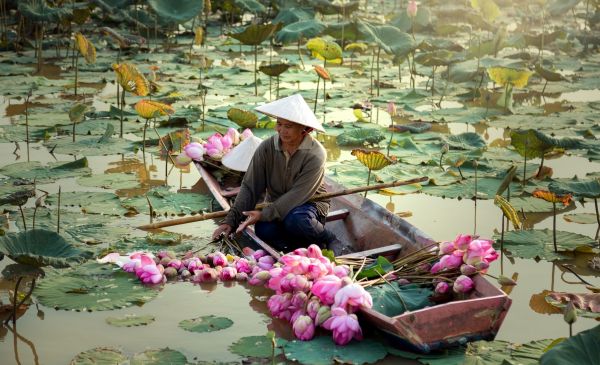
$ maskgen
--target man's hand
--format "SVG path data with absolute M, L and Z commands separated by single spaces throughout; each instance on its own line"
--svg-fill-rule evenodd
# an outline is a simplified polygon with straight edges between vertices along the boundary
M 247 219 L 242 222 L 239 226 L 236 231 L 236 233 L 239 233 L 243 231 L 247 226 L 252 225 L 259 221 L 261 216 L 261 211 L 257 210 L 254 210 L 250 211 L 245 211 L 241 213 L 246 216 L 247 216 Z
M 226 236 L 230 234 L 232 230 L 232 228 L 229 224 L 223 223 L 216 228 L 212 235 L 213 240 L 215 240 L 222 234 L 224 234 Z

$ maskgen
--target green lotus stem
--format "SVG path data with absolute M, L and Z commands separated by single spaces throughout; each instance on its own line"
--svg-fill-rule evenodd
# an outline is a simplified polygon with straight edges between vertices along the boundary
M 323 83 L 324 93 L 323 91 L 324 104 L 325 106 L 326 98 L 326 79 L 323 79 Z M 326 71 L 326 66 L 327 60 L 324 60 L 324 66 L 323 66 Z
M 23 223 L 24 229 L 27 230 L 26 222 L 24 213 L 22 207 L 22 205 L 18 205 L 21 215 Z
M 375 61 L 375 51 L 373 48 L 372 53 L 371 65 L 370 76 L 370 95 L 373 96 L 374 87 L 373 74 L 374 67 Z
M 257 45 L 255 45 L 254 48 L 254 80 L 255 92 L 255 96 L 259 95 L 258 94 L 257 83 Z
M 457 166 L 457 168 L 461 177 L 461 180 L 465 180 L 465 177 L 464 177 L 462 172 L 460 166 Z
M 300 60 L 302 65 L 302 69 L 306 68 L 305 67 L 305 64 L 304 64 L 300 47 L 300 43 L 302 38 L 301 34 L 300 36 L 297 43 L 297 49 L 299 57 Z
M 377 96 L 381 95 L 380 94 L 380 83 L 381 85 L 380 78 L 380 56 L 381 48 L 382 47 L 378 46 L 377 57 Z
M 154 222 L 153 221 L 153 216 L 154 214 L 153 207 L 149 199 L 147 194 L 145 194 L 146 199 L 149 207 L 150 223 Z
M 313 113 L 317 113 L 316 112 L 318 97 L 319 90 L 320 76 L 318 76 L 317 81 L 316 93 L 315 98 L 314 104 Z
M 556 204 L 557 203 L 553 202 L 553 239 L 554 251 L 555 253 L 559 251 L 557 249 L 556 236 Z
M 595 238 L 597 239 L 600 231 L 600 215 L 598 205 L 598 199 L 596 198 L 594 198 L 595 208 L 596 216 L 598 227 Z
M 368 187 L 370 184 L 370 179 L 371 173 L 371 169 L 368 169 L 367 185 Z M 364 197 L 366 198 L 368 191 L 365 191 Z
M 76 55 L 75 68 L 75 82 L 74 91 L 74 95 L 77 96 L 78 86 L 78 63 L 79 53 L 78 51 Z M 74 140 L 73 141 L 74 143 Z
M 123 138 L 123 109 L 125 105 L 125 90 L 123 86 L 123 90 L 121 94 L 120 114 L 120 129 L 119 138 Z
M 505 107 L 508 111 L 509 110 L 508 101 L 508 94 L 509 96 L 508 91 L 509 84 L 507 81 L 505 88 Z
M 190 42 L 189 53 L 189 64 L 193 63 L 192 62 L 192 51 L 194 43 L 194 39 L 193 38 L 191 44 Z M 196 15 L 193 19 L 192 25 L 191 28 L 194 33 L 195 29 Z M 137 15 L 137 10 L 136 12 Z M 137 9 L 137 7 L 135 8 Z
M 58 194 L 57 213 L 57 232 L 59 235 L 60 231 L 60 213 L 61 195 L 61 186 L 59 186 Z
M 145 150 L 146 134 L 148 123 L 148 119 L 145 119 L 145 122 L 143 130 L 143 135 L 142 150 L 144 158 L 145 161 Z
M 526 170 L 527 152 L 528 143 L 526 140 L 525 144 L 524 155 L 524 163 L 523 176 L 522 187 L 524 187 L 526 182 Z
M 544 80 L 546 81 L 543 88 L 542 92 L 541 93 L 543 97 L 544 95 L 544 94 L 546 87 L 548 83 L 548 80 Z
M 169 153 L 169 151 L 167 147 L 161 137 L 157 129 L 155 127 L 153 128 L 158 138 L 159 142 L 167 155 L 172 164 L 175 165 L 175 161 L 174 161 L 172 156 Z
M 29 137 L 28 112 L 28 107 L 29 99 L 31 95 L 31 90 L 30 90 L 25 100 L 25 118 L 26 134 L 27 154 L 27 160 L 29 163 L 30 159 L 30 154 L 29 145 L 30 141 Z
M 276 77 L 276 99 L 279 99 L 279 91 L 280 79 L 278 74 Z
M 402 81 L 401 72 L 401 68 L 402 62 L 400 61 L 398 61 L 398 73 L 399 83 L 403 82 Z

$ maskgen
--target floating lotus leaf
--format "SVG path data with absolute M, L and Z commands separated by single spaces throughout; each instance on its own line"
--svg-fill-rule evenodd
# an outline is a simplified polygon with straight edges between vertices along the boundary
M 432 124 L 431 123 L 423 122 L 412 122 L 414 123 L 402 124 L 394 124 L 393 127 L 394 130 L 400 132 L 405 132 L 407 131 L 411 133 L 416 134 L 423 133 L 430 130 L 432 128 Z
M 510 202 L 518 212 L 522 211 L 526 213 L 553 213 L 553 204 L 544 200 L 533 197 L 511 197 Z M 556 207 L 557 213 L 561 211 L 563 207 L 561 204 Z M 511 196 L 513 191 L 512 185 L 511 184 Z
M 369 151 L 361 149 L 353 149 L 351 153 L 354 156 L 364 165 L 370 170 L 379 170 L 391 164 L 395 163 L 395 161 L 391 159 L 384 154 L 378 151 Z
M 124 365 L 129 364 L 128 358 L 119 349 L 107 347 L 100 347 L 82 352 L 78 354 L 71 360 L 70 365 L 91 365 L 95 364 L 100 365 Z
M 248 337 L 243 337 L 231 345 L 230 344 L 229 350 L 233 353 L 247 357 L 270 358 L 272 355 L 272 339 L 266 336 L 246 336 Z M 275 348 L 274 355 L 279 356 L 282 352 L 281 346 L 282 348 L 288 341 L 284 339 L 278 338 L 276 340 L 277 347 Z
M 331 80 L 331 77 L 329 73 L 326 69 L 321 66 L 317 65 L 313 65 L 315 71 L 319 77 L 325 80 Z
M 446 140 L 450 147 L 457 149 L 467 150 L 474 149 L 479 149 L 487 147 L 486 143 L 480 135 L 474 132 L 466 132 L 456 135 L 452 135 L 448 136 Z
M 333 341 L 331 336 L 322 336 L 313 338 L 311 341 L 301 341 L 297 340 L 291 341 L 284 345 L 284 349 L 285 355 L 288 360 L 297 361 L 302 364 L 309 365 L 329 365 L 337 362 L 342 363 L 348 363 L 357 365 L 374 363 L 384 358 L 387 354 L 387 350 L 380 342 L 370 339 L 365 339 L 361 341 L 352 341 L 344 346 L 337 346 Z
M 237 30 L 234 32 L 228 33 L 227 35 L 238 40 L 243 44 L 248 45 L 259 45 L 264 41 L 268 39 L 277 31 L 281 28 L 282 24 L 279 23 L 275 24 L 270 23 L 268 24 L 252 24 L 241 30 Z
M 149 199 L 156 214 L 173 215 L 190 214 L 205 211 L 209 208 L 212 198 L 206 195 L 195 193 L 173 192 L 169 191 L 168 187 L 157 187 L 147 192 L 146 196 L 139 196 L 126 199 L 121 204 L 127 208 L 136 210 L 138 212 L 148 213 L 149 209 L 146 197 Z
M 517 212 L 513 206 L 503 197 L 499 195 L 495 195 L 494 204 L 500 207 L 505 216 L 512 222 L 515 229 L 520 229 L 521 225 L 520 219 Z
M 316 19 L 306 19 L 308 20 L 303 20 L 292 23 L 285 26 L 276 34 L 274 39 L 276 43 L 288 44 L 293 42 L 297 42 L 304 38 L 311 38 L 320 35 L 326 28 L 325 24 Z
M 342 49 L 336 42 L 317 37 L 309 40 L 306 44 L 307 49 L 311 51 L 313 56 L 319 59 L 328 61 L 336 63 L 341 63 L 342 57 Z
M 491 79 L 500 86 L 504 86 L 508 84 L 514 87 L 521 88 L 525 87 L 527 85 L 529 78 L 532 74 L 532 72 L 527 70 L 522 70 L 505 67 L 492 67 L 487 69 L 488 74 Z
M 30 0 L 26 1 L 18 1 L 18 10 L 24 17 L 35 22 L 46 22 L 57 23 L 72 14 L 70 7 L 51 7 L 43 0 Z
M 444 185 L 438 184 L 435 180 L 429 184 L 423 187 L 423 193 L 448 198 L 467 198 L 471 199 L 475 194 L 475 183 L 474 179 L 468 179 L 453 183 L 449 185 Z M 495 197 L 497 189 L 501 182 L 498 178 L 479 178 L 477 181 L 477 193 L 478 199 L 491 199 Z M 517 194 L 522 191 L 521 184 L 515 183 L 511 183 L 511 192 Z M 514 205 L 516 210 L 519 211 L 519 208 L 515 204 L 516 199 L 511 198 L 510 203 Z
M 570 11 L 578 4 L 582 1 L 580 0 L 551 0 L 546 3 L 547 10 L 551 16 L 555 17 L 565 15 Z
M 548 152 L 553 149 L 553 145 L 539 138 L 539 133 L 532 129 L 526 130 L 517 130 L 511 132 L 511 144 L 521 156 L 526 156 L 527 159 L 540 158 L 544 156 Z
M 552 81 L 554 82 L 559 81 L 563 81 L 567 80 L 566 78 L 559 73 L 554 72 L 546 69 L 542 67 L 538 64 L 536 64 L 535 67 L 536 73 L 541 77 L 548 81 Z
M 91 187 L 95 187 L 107 189 L 131 189 L 140 186 L 140 182 L 138 178 L 135 174 L 127 173 L 106 173 L 100 174 L 77 178 L 77 183 L 82 186 Z
M 121 87 L 122 87 L 126 90 L 139 96 L 147 96 L 150 92 L 150 84 L 143 74 L 132 64 L 126 63 L 116 64 L 116 63 L 111 66 L 115 72 L 117 76 L 117 81 Z
M 114 270 L 111 265 L 99 264 L 91 262 L 70 270 L 49 272 L 46 277 L 39 282 L 34 293 L 40 303 L 46 306 L 58 309 L 82 311 L 98 311 L 118 309 L 135 305 L 141 305 L 155 298 L 159 291 L 141 284 L 139 280 L 135 275 L 119 270 Z
M 545 201 L 553 203 L 561 203 L 565 206 L 567 206 L 571 203 L 572 199 L 572 194 L 559 195 L 546 190 L 536 189 L 532 194 L 534 197 L 545 200 Z
M 96 50 L 94 46 L 84 35 L 79 32 L 75 33 L 75 42 L 77 49 L 85 59 L 88 64 L 96 63 Z
M 346 17 L 359 9 L 360 2 L 356 0 L 352 0 L 346 3 L 334 3 L 327 0 L 312 0 L 311 2 L 314 6 L 316 10 L 320 13 L 324 15 L 342 15 Z
M 128 152 L 132 150 L 133 142 L 122 138 L 114 138 L 110 135 L 114 128 L 113 124 L 107 122 L 105 134 L 101 137 L 95 136 L 79 136 L 74 144 L 71 138 L 62 137 L 45 142 L 45 145 L 49 148 L 53 148 L 55 153 L 74 155 L 101 156 Z M 86 173 L 89 174 L 91 170 Z
M 131 360 L 130 365 L 162 365 L 166 364 L 173 365 L 184 365 L 188 364 L 186 357 L 181 352 L 167 348 L 157 350 L 147 350 L 141 353 L 138 353 L 133 356 Z
M 596 224 L 597 222 L 597 217 L 595 213 L 579 213 L 577 214 L 567 214 L 562 217 L 566 220 L 565 221 L 574 223 L 583 224 Z
M 259 70 L 265 74 L 272 77 L 277 77 L 286 71 L 291 67 L 291 65 L 282 63 L 277 63 L 279 64 L 274 64 L 259 66 Z
M 436 66 L 445 66 L 450 64 L 456 60 L 453 57 L 455 53 L 445 50 L 434 50 L 436 51 L 419 54 L 415 59 L 415 63 L 416 62 L 422 65 L 431 67 Z
M 26 187 L 20 187 L 18 191 L 15 191 L 11 193 L 7 194 L 0 195 L 0 205 L 8 204 L 16 206 L 21 206 L 25 205 L 30 198 L 36 195 L 35 189 L 31 189 Z
M 555 254 L 553 243 L 553 231 L 549 229 L 524 230 L 505 232 L 504 237 L 504 248 L 514 256 L 523 258 L 534 259 L 543 259 L 549 261 L 564 258 L 561 252 L 571 252 L 577 250 L 591 251 L 596 244 L 594 239 L 584 235 L 563 231 L 556 230 L 556 242 L 559 252 Z M 500 242 L 500 237 L 496 234 L 493 238 L 496 242 Z
M 557 194 L 572 194 L 576 197 L 594 199 L 600 198 L 600 180 L 596 179 L 586 180 L 580 180 L 576 178 L 570 181 L 555 181 L 551 182 L 548 186 L 549 190 Z
M 156 117 L 171 115 L 175 113 L 175 111 L 173 107 L 167 104 L 152 100 L 143 99 L 136 103 L 135 108 L 136 111 L 142 118 L 147 119 L 158 118 Z
M 414 40 L 410 35 L 391 25 L 376 25 L 365 22 L 359 22 L 358 27 L 362 39 L 370 43 L 374 43 L 387 53 L 392 54 L 401 59 L 408 55 L 411 51 L 415 50 L 417 46 Z
M 424 287 L 415 284 L 399 285 L 396 281 L 389 284 L 384 284 L 368 287 L 367 289 L 373 300 L 373 305 L 372 309 L 389 317 L 393 317 L 401 314 L 407 311 L 412 311 L 424 308 L 433 304 L 429 299 L 433 294 L 432 288 Z M 399 295 L 403 299 L 399 301 Z
M 516 344 L 505 341 L 480 341 L 469 343 L 463 360 L 459 364 L 472 364 L 487 365 L 508 364 L 531 365 L 535 365 L 539 364 L 539 358 L 544 352 L 553 340 L 551 339 L 546 339 L 529 342 L 524 344 Z
M 583 293 L 579 294 L 575 293 L 550 292 L 546 297 L 546 301 L 556 307 L 563 309 L 566 307 L 567 303 L 571 302 L 577 310 L 577 315 L 592 318 L 596 318 L 600 317 L 600 293 Z
M 145 326 L 155 321 L 155 317 L 151 315 L 142 315 L 142 316 L 134 314 L 129 314 L 122 317 L 110 317 L 106 318 L 106 323 L 112 326 L 119 327 Z
M 88 166 L 88 161 L 85 157 L 75 161 L 67 162 L 63 161 L 49 164 L 48 166 L 43 166 L 38 162 L 24 162 L 11 164 L 0 168 L 0 173 L 6 176 L 23 179 L 31 181 L 35 180 L 39 183 L 45 183 L 53 181 L 56 179 L 81 176 L 90 174 L 91 170 Z
M 113 193 L 107 192 L 69 192 L 61 194 L 61 207 L 70 206 L 80 207 L 82 212 L 90 214 L 103 214 L 121 216 L 130 212 L 122 206 L 119 197 Z M 50 205 L 57 205 L 58 201 L 58 194 L 51 194 L 46 199 L 46 203 Z
M 258 116 L 255 113 L 248 111 L 236 108 L 232 108 L 227 111 L 227 117 L 238 125 L 243 128 L 255 128 L 258 120 Z
M 489 22 L 493 22 L 501 14 L 500 9 L 496 3 L 492 0 L 471 0 L 471 6 L 476 9 L 480 10 L 485 20 Z
M 581 332 L 561 342 L 549 350 L 541 356 L 539 364 L 544 365 L 575 364 L 592 364 L 597 363 L 600 356 L 600 348 L 597 343 L 600 343 L 600 325 L 595 327 Z
M 212 315 L 208 315 L 179 322 L 179 327 L 187 331 L 200 333 L 217 331 L 231 327 L 233 325 L 233 321 L 228 318 L 224 317 L 219 317 Z
M 173 0 L 148 0 L 148 3 L 160 18 L 161 18 L 168 22 L 174 22 L 180 24 L 190 20 L 202 12 L 204 5 L 204 1 Z
M 0 237 L 0 251 L 18 263 L 39 267 L 47 266 L 60 267 L 67 267 L 84 261 L 93 255 L 89 252 L 80 250 L 69 243 L 61 236 L 55 232 L 42 229 L 35 229 L 17 233 L 9 233 Z
M 337 144 L 341 146 L 363 146 L 366 144 L 377 144 L 386 138 L 385 134 L 381 130 L 374 128 L 361 128 L 342 133 L 338 136 L 336 140 Z

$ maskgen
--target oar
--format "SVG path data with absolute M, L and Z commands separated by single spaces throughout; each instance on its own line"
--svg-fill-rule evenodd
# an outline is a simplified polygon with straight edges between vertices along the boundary
M 374 190 L 377 190 L 418 183 L 425 181 L 429 178 L 427 177 L 421 177 L 408 180 L 392 182 L 354 188 L 345 189 L 340 191 L 333 192 L 317 195 L 310 199 L 310 201 L 317 201 L 329 199 L 335 197 L 357 193 Z M 217 218 L 225 217 L 228 214 L 229 210 L 225 210 L 192 216 L 163 221 L 140 226 L 137 228 L 144 230 L 148 230 L 194 222 Z M 256 205 L 255 209 L 262 209 L 271 203 L 262 203 Z

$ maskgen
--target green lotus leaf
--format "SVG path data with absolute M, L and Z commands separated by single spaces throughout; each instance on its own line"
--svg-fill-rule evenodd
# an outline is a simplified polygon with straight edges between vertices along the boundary
M 42 229 L 34 229 L 23 232 L 15 233 L 10 233 L 0 237 L 0 251 L 18 263 L 39 267 L 47 266 L 60 267 L 67 267 L 84 261 L 93 255 L 89 252 L 80 250 L 69 243 L 61 236 L 55 232 Z
M 536 133 L 536 131 L 532 129 L 526 130 L 518 130 L 511 132 L 511 144 L 521 156 L 526 156 L 527 159 L 540 158 L 544 156 L 544 154 L 552 150 L 554 146 L 546 141 L 539 138 L 540 133 Z
M 86 157 L 70 162 L 61 162 L 51 163 L 47 166 L 42 166 L 42 164 L 36 161 L 32 162 L 23 162 L 11 164 L 0 168 L 0 174 L 14 178 L 24 179 L 31 181 L 36 180 L 37 183 L 46 183 L 54 181 L 56 179 L 81 176 L 90 174 L 91 170 L 88 166 L 88 161 Z
M 393 317 L 401 314 L 407 311 L 414 311 L 433 304 L 429 299 L 433 293 L 432 288 L 422 287 L 415 284 L 400 285 L 396 282 L 392 282 L 388 284 L 384 284 L 368 287 L 367 290 L 371 295 L 373 300 L 373 310 L 383 314 L 389 317 Z M 399 297 L 403 298 L 400 301 Z
M 423 122 L 411 122 L 413 123 L 403 124 L 397 124 L 393 125 L 394 130 L 398 132 L 405 132 L 407 131 L 413 134 L 418 134 L 423 133 L 428 131 L 432 128 L 432 124 L 431 123 Z
M 273 19 L 272 23 L 282 23 L 286 26 L 297 22 L 310 20 L 315 18 L 315 13 L 313 9 L 307 7 L 303 8 L 293 7 L 282 9 L 277 13 L 277 16 Z
M 464 364 L 477 364 L 486 365 L 509 364 L 532 365 L 537 365 L 541 356 L 553 340 L 551 339 L 545 339 L 528 342 L 524 344 L 514 344 L 509 342 L 496 340 L 497 341 L 479 341 L 468 344 L 464 359 Z
M 432 52 L 422 53 L 415 57 L 415 62 L 416 62 L 422 65 L 431 67 L 436 66 L 447 66 L 455 61 L 454 53 L 446 50 L 437 50 Z
M 226 34 L 238 40 L 243 44 L 248 45 L 259 45 L 264 41 L 268 39 L 277 31 L 281 28 L 282 24 L 280 23 L 274 24 L 271 23 L 267 24 L 253 24 L 248 26 L 243 29 L 239 30 L 237 29 L 233 32 Z
M 147 350 L 141 353 L 134 354 L 131 360 L 130 365 L 161 365 L 165 364 L 176 365 L 184 365 L 189 364 L 184 354 L 178 351 L 167 348 L 157 350 Z
M 431 25 L 431 13 L 430 9 L 423 4 L 419 4 L 418 10 L 416 15 L 413 19 L 408 15 L 406 11 L 402 11 L 396 16 L 391 20 L 389 24 L 394 26 L 405 32 L 410 33 L 414 28 L 414 32 L 419 31 Z
M 171 215 L 190 214 L 205 211 L 209 208 L 212 198 L 207 195 L 195 193 L 172 192 L 166 187 L 160 187 L 154 188 L 146 193 L 146 196 L 138 196 L 126 199 L 122 201 L 122 205 L 127 208 L 146 213 L 150 211 L 146 197 L 149 199 L 153 210 L 156 214 Z
M 517 211 L 521 212 L 522 211 L 526 213 L 553 213 L 553 204 L 542 199 L 536 198 L 531 196 L 527 197 L 516 197 L 511 197 L 510 200 L 511 205 L 513 205 Z M 559 213 L 567 208 L 560 204 L 556 206 L 557 213 Z M 514 185 L 511 185 L 511 195 L 515 192 L 516 196 L 520 192 L 512 190 Z
M 595 213 L 579 213 L 575 214 L 567 214 L 562 217 L 568 222 L 576 223 L 581 224 L 596 224 L 597 222 L 597 217 Z
M 272 339 L 266 336 L 246 336 L 248 337 L 243 337 L 228 347 L 230 351 L 241 356 L 263 358 L 271 358 L 272 354 Z M 278 338 L 276 340 L 276 347 L 274 353 L 275 356 L 279 356 L 282 352 L 282 348 L 288 341 L 284 339 Z
M 258 120 L 258 116 L 255 113 L 248 111 L 236 108 L 232 108 L 227 111 L 227 116 L 230 120 L 234 122 L 243 128 L 255 128 Z
M 572 232 L 560 231 L 556 230 L 556 240 L 558 252 L 554 253 L 553 238 L 553 231 L 550 229 L 536 229 L 532 230 L 525 230 L 505 232 L 504 237 L 504 248 L 514 256 L 529 259 L 543 259 L 549 261 L 566 257 L 560 252 L 571 252 L 580 249 L 592 251 L 596 244 L 595 240 L 590 237 Z M 500 239 L 499 234 L 495 234 L 493 238 L 499 247 Z
M 346 3 L 333 3 L 327 0 L 312 0 L 311 2 L 312 4 L 318 12 L 324 15 L 342 15 L 346 17 L 359 9 L 359 4 L 360 2 L 356 0 L 352 0 Z
M 430 184 L 423 187 L 422 192 L 426 194 L 448 198 L 466 198 L 471 199 L 475 194 L 475 180 L 471 178 L 460 181 L 454 184 L 439 186 Z M 477 183 L 477 197 L 479 200 L 484 199 L 493 199 L 498 188 L 502 181 L 499 179 L 485 177 L 487 178 L 478 178 Z M 517 194 L 522 191 L 521 184 L 515 183 L 511 183 L 511 194 Z M 511 204 L 513 204 L 513 198 L 511 198 Z
M 376 44 L 383 49 L 386 53 L 395 55 L 400 58 L 403 58 L 416 48 L 415 40 L 408 34 L 393 26 L 387 25 L 374 25 L 367 22 L 360 22 L 358 28 L 361 34 L 361 39 Z
M 364 266 L 357 277 L 358 279 L 367 278 L 378 278 L 384 275 L 385 273 L 393 271 L 394 267 L 386 258 L 382 256 L 378 256 L 376 261 L 369 265 Z
M 77 123 L 81 122 L 84 118 L 85 114 L 88 110 L 88 105 L 81 103 L 76 103 L 69 111 L 69 118 L 73 123 Z
M 219 317 L 212 315 L 203 316 L 191 319 L 185 320 L 179 322 L 179 327 L 187 331 L 194 332 L 202 333 L 207 332 L 212 332 L 222 330 L 230 327 L 233 325 L 233 321 L 231 319 L 224 317 Z
M 29 265 L 16 263 L 18 264 L 10 264 L 5 267 L 2 272 L 3 277 L 7 280 L 16 281 L 20 277 L 36 278 L 44 276 L 44 271 L 40 268 Z
M 563 181 L 551 182 L 548 187 L 550 191 L 556 194 L 571 194 L 576 197 L 594 199 L 600 198 L 600 180 L 596 179 L 582 180 L 577 179 L 579 178 L 575 178 L 571 181 Z
M 92 349 L 77 354 L 71 361 L 69 365 L 124 365 L 129 364 L 128 358 L 119 349 L 107 347 L 100 347 Z
M 0 205 L 10 204 L 16 206 L 21 206 L 25 205 L 30 198 L 35 197 L 36 193 L 34 189 L 30 188 L 29 186 L 34 187 L 31 185 L 24 186 L 4 185 L 0 189 Z
M 387 350 L 380 342 L 370 339 L 365 339 L 361 341 L 352 341 L 344 346 L 337 346 L 333 341 L 331 336 L 321 336 L 315 338 L 310 341 L 301 341 L 297 340 L 291 341 L 284 345 L 284 352 L 287 359 L 307 365 L 328 365 L 336 362 L 343 363 L 349 363 L 359 365 L 373 363 L 384 358 L 387 354 Z
M 466 132 L 456 135 L 452 135 L 448 136 L 446 140 L 450 147 L 456 149 L 466 150 L 475 149 L 484 149 L 487 145 L 486 143 L 480 135 L 474 132 Z
M 145 326 L 155 321 L 155 317 L 151 315 L 143 315 L 129 314 L 122 317 L 107 317 L 105 322 L 112 326 L 119 327 Z
M 100 311 L 117 309 L 147 303 L 158 295 L 159 290 L 142 285 L 136 276 L 119 269 L 115 270 L 111 265 L 99 264 L 91 262 L 80 266 L 74 269 L 49 272 L 46 277 L 39 282 L 34 293 L 40 303 L 46 306 L 58 309 L 82 311 Z
M 566 14 L 578 4 L 582 1 L 580 0 L 551 0 L 546 3 L 547 10 L 551 16 L 556 17 L 561 16 Z
M 26 18 L 36 22 L 49 22 L 56 23 L 71 15 L 71 9 L 68 7 L 50 7 L 44 0 L 29 0 L 27 1 L 19 1 L 18 6 L 19 12 Z
M 341 146 L 364 146 L 365 144 L 369 144 L 373 145 L 377 144 L 386 138 L 385 134 L 379 129 L 371 128 L 362 128 L 360 129 L 356 129 L 340 134 L 337 138 L 337 144 Z
M 234 0 L 234 3 L 237 8 L 241 10 L 246 11 L 253 14 L 262 14 L 267 12 L 267 8 L 261 3 L 259 1 L 253 0 Z
M 140 182 L 136 175 L 131 173 L 105 173 L 103 174 L 97 174 L 78 178 L 77 183 L 82 186 L 91 187 L 95 187 L 107 189 L 131 189 L 140 186 Z
M 389 354 L 407 359 L 419 360 L 420 363 L 428 365 L 465 365 L 465 347 L 455 347 L 437 352 L 433 352 L 426 354 L 424 354 L 406 351 L 393 347 L 388 347 L 387 349 Z
M 148 3 L 160 18 L 168 22 L 183 23 L 193 18 L 203 11 L 204 1 L 171 0 L 148 0 Z
M 70 206 L 80 207 L 84 213 L 93 214 L 104 214 L 120 216 L 130 212 L 130 210 L 124 208 L 121 204 L 119 197 L 113 193 L 107 192 L 63 192 L 60 197 L 61 207 Z M 46 199 L 46 203 L 50 205 L 57 205 L 58 201 L 58 194 L 51 194 Z
M 501 14 L 500 9 L 496 3 L 492 0 L 472 0 L 471 3 L 472 7 L 482 12 L 483 18 L 489 22 L 493 22 Z
M 583 331 L 574 336 L 569 338 L 553 347 L 540 357 L 540 365 L 576 364 L 592 364 L 596 363 L 600 357 L 600 349 L 597 345 L 600 341 L 600 325 L 587 330 Z
M 326 28 L 325 24 L 316 19 L 308 19 L 295 22 L 287 25 L 277 32 L 274 39 L 276 43 L 287 44 L 300 41 L 300 40 L 319 36 Z

